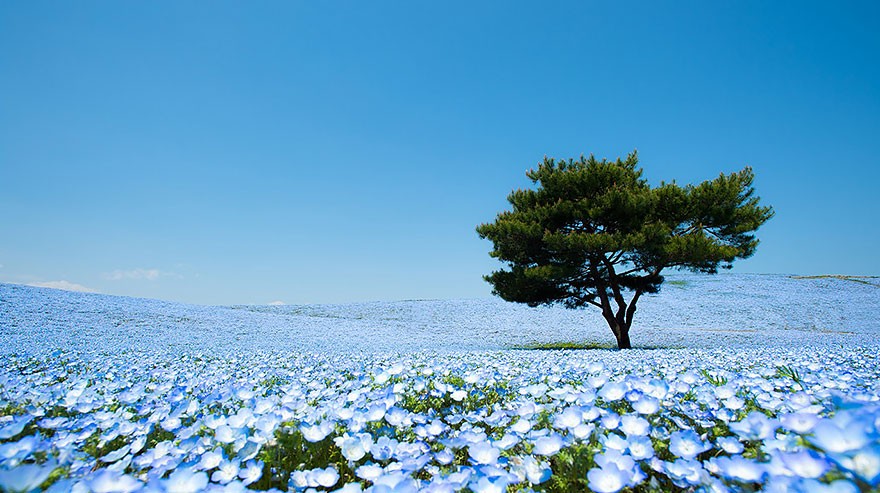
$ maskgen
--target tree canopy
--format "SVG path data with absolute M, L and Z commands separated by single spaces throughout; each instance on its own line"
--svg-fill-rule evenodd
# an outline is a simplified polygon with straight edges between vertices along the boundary
M 752 256 L 759 242 L 754 232 L 773 215 L 773 208 L 760 204 L 752 186 L 754 174 L 750 167 L 695 185 L 680 186 L 673 181 L 653 187 L 643 178 L 635 150 L 623 160 L 598 160 L 593 156 L 557 161 L 549 157 L 526 174 L 538 188 L 514 190 L 507 198 L 513 209 L 498 214 L 494 222 L 477 226 L 479 237 L 491 240 L 495 246 L 489 255 L 506 263 L 508 267 L 483 277 L 493 286 L 493 293 L 508 301 L 525 303 L 531 306 L 560 303 L 569 308 L 598 306 L 621 348 L 630 348 L 629 331 L 639 298 L 644 294 L 658 292 L 664 279 L 661 273 L 666 268 L 681 268 L 713 274 L 720 268 L 730 268 L 735 260 Z

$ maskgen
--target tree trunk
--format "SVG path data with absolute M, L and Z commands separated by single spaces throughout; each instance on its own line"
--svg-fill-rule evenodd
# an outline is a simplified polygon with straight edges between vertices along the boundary
M 629 327 L 625 326 L 619 326 L 616 335 L 618 345 L 618 349 L 631 349 L 631 344 L 628 332 L 629 332 Z

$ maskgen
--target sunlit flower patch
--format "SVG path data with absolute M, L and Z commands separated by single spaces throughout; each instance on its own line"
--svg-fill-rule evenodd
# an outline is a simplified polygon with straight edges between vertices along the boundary
M 177 492 L 263 490 L 298 491 L 598 491 L 866 491 L 880 487 L 880 376 L 876 348 L 815 348 L 743 350 L 517 351 L 371 355 L 252 352 L 219 356 L 164 352 L 76 352 L 59 350 L 40 360 L 21 353 L 8 356 L 0 373 L 0 486 L 3 491 Z

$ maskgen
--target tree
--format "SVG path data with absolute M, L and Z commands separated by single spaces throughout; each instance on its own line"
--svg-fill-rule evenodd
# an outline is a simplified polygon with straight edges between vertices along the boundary
M 498 213 L 495 222 L 478 225 L 477 231 L 481 238 L 492 240 L 494 247 L 489 255 L 507 263 L 507 268 L 483 277 L 493 286 L 493 293 L 508 301 L 525 303 L 531 306 L 561 304 L 569 308 L 598 307 L 622 349 L 631 347 L 629 332 L 639 299 L 644 294 L 658 292 L 664 279 L 661 273 L 666 268 L 681 268 L 713 274 L 720 268 L 730 269 L 734 260 L 751 256 L 759 243 L 753 232 L 774 215 L 772 207 L 761 206 L 752 186 L 754 175 L 750 167 L 695 185 L 679 186 L 674 182 L 652 187 L 643 179 L 635 150 L 623 160 L 598 160 L 593 157 L 565 161 L 546 158 L 537 168 L 526 173 L 538 189 L 515 189 L 507 198 L 514 209 Z

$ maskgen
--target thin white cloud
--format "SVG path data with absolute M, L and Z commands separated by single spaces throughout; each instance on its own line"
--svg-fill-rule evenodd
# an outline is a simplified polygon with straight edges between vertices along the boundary
M 57 281 L 34 282 L 26 284 L 30 286 L 48 288 L 79 292 L 97 293 L 98 291 L 94 289 L 78 284 L 70 282 L 66 280 L 61 280 Z
M 123 280 L 142 280 L 155 281 L 162 277 L 168 277 L 172 276 L 177 277 L 182 277 L 176 274 L 162 271 L 158 269 L 154 269 L 134 268 L 136 269 L 124 270 L 115 270 L 109 273 L 105 273 L 103 277 L 108 280 L 116 281 Z
M 276 300 L 276 301 L 269 302 L 268 305 L 273 306 L 282 306 L 286 304 L 282 301 L 280 301 Z

